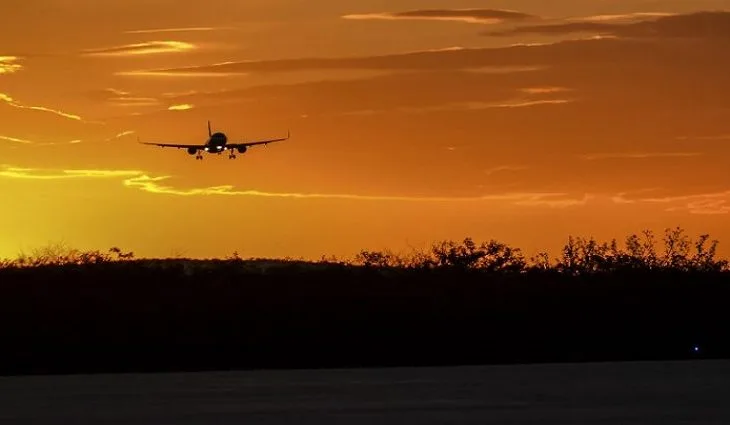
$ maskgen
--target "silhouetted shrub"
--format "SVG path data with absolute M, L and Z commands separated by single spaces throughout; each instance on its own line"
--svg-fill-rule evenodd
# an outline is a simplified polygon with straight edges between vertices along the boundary
M 520 250 L 493 240 L 477 244 L 469 237 L 460 242 L 444 241 L 434 244 L 429 252 L 415 252 L 410 255 L 398 255 L 388 251 L 361 251 L 350 264 L 379 267 L 470 270 L 494 273 L 500 272 L 554 271 L 571 275 L 607 273 L 623 270 L 721 271 L 728 269 L 728 261 L 717 258 L 718 240 L 710 240 L 709 234 L 700 235 L 696 241 L 686 236 L 684 230 L 678 227 L 673 229 L 666 229 L 663 240 L 664 246 L 662 254 L 657 254 L 658 244 L 652 231 L 646 230 L 639 235 L 633 234 L 627 237 L 622 248 L 616 240 L 601 243 L 592 238 L 569 236 L 567 243 L 562 248 L 560 257 L 552 261 L 547 253 L 541 252 L 526 261 Z
M 726 270 L 728 266 L 727 260 L 716 259 L 718 242 L 714 240 L 707 246 L 709 235 L 700 235 L 696 242 L 686 235 L 683 229 L 678 227 L 673 229 L 666 229 L 663 240 L 664 248 L 662 255 L 657 255 L 657 244 L 653 232 L 646 230 L 640 236 L 633 234 L 626 238 L 625 249 L 620 249 L 616 240 L 600 244 L 593 239 L 577 238 L 570 237 L 562 251 L 562 255 L 555 267 L 562 272 L 571 274 L 600 273 L 622 270 L 645 270 L 706 271 L 719 271 Z M 691 247 L 696 248 L 693 254 Z
M 117 247 L 111 247 L 107 253 L 96 250 L 88 251 L 82 251 L 68 247 L 64 242 L 57 242 L 35 249 L 29 254 L 21 253 L 15 260 L 4 260 L 0 265 L 0 267 L 30 267 L 51 266 L 74 265 L 96 264 L 117 261 L 129 260 L 135 258 L 132 252 L 124 252 Z

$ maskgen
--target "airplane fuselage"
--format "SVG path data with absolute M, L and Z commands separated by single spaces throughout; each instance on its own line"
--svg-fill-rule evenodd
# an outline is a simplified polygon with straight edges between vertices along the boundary
M 208 153 L 221 153 L 226 150 L 226 145 L 228 141 L 227 136 L 221 132 L 213 133 L 205 144 L 204 151 Z M 191 148 L 187 151 L 192 155 L 197 155 L 199 149 Z
M 205 150 L 210 153 L 216 153 L 224 151 L 226 144 L 228 140 L 226 135 L 221 132 L 217 132 L 212 134 L 206 144 Z

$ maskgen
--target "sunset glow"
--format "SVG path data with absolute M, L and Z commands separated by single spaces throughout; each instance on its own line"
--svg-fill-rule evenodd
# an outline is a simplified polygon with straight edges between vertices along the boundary
M 0 188 L 6 200 L 0 218 L 7 225 L 0 243 L 0 258 L 59 240 L 79 248 L 102 249 L 117 245 L 140 256 L 222 257 L 236 250 L 246 256 L 319 258 L 323 255 L 352 256 L 362 249 L 410 250 L 444 239 L 495 239 L 523 249 L 527 255 L 547 249 L 555 256 L 569 234 L 621 240 L 630 233 L 681 226 L 693 234 L 708 233 L 720 241 L 719 254 L 730 257 L 730 55 L 730 0 L 693 0 L 589 2 L 520 0 L 485 3 L 467 0 L 380 2 L 369 0 L 304 2 L 146 1 L 102 2 L 29 0 L 15 3 L 0 29 Z M 184 150 L 145 146 L 138 142 L 206 143 L 208 120 L 233 143 L 292 134 L 290 140 L 252 148 L 229 161 L 227 153 L 196 159 Z

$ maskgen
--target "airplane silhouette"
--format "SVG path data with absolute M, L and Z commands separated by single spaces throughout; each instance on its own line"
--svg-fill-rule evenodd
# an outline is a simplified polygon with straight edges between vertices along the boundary
M 204 145 L 194 145 L 176 144 L 149 142 L 139 142 L 142 144 L 163 147 L 172 147 L 180 149 L 186 149 L 190 155 L 196 155 L 196 160 L 203 160 L 202 152 L 215 153 L 220 154 L 226 150 L 230 151 L 229 155 L 229 159 L 236 159 L 235 151 L 241 154 L 245 153 L 249 147 L 259 145 L 264 145 L 289 139 L 290 135 L 289 130 L 286 138 L 280 138 L 242 143 L 228 143 L 228 138 L 224 133 L 220 132 L 212 133 L 211 128 L 210 121 L 208 121 L 208 129 L 209 139 Z

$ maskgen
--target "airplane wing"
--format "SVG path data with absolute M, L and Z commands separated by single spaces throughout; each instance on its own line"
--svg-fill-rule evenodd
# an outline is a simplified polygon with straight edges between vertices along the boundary
M 247 147 L 259 145 L 267 145 L 267 144 L 286 140 L 290 138 L 290 132 L 288 132 L 287 136 L 283 138 L 279 138 L 264 140 L 250 142 L 240 143 L 230 143 L 226 144 L 226 148 L 231 148 L 233 149 L 241 147 Z
M 140 142 L 141 144 L 157 146 L 162 147 L 171 147 L 181 149 L 181 148 L 185 149 L 190 148 L 196 148 L 201 150 L 205 148 L 205 145 L 196 145 L 174 144 L 162 143 L 146 142 Z

